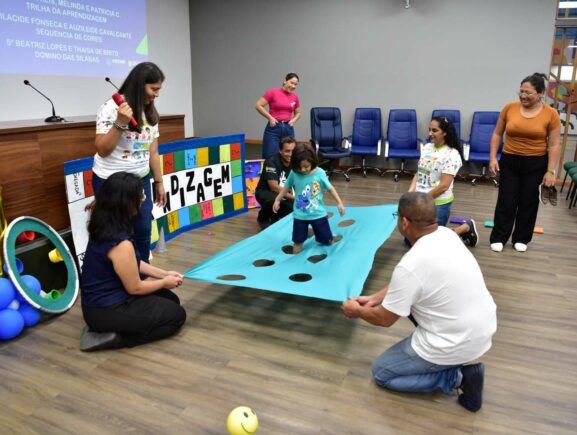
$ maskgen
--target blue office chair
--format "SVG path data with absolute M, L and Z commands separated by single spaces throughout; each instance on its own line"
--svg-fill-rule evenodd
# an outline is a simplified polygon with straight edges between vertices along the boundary
M 399 169 L 389 170 L 386 172 L 394 172 L 394 181 L 397 182 L 400 175 L 404 173 L 411 174 L 412 172 L 405 170 L 405 159 L 418 160 L 420 156 L 420 150 L 422 146 L 422 142 L 417 136 L 417 118 L 416 111 L 412 109 L 392 109 L 389 113 L 387 135 L 387 140 L 385 146 L 385 158 L 401 159 L 401 165 Z
M 470 181 L 474 186 L 477 180 L 486 179 L 490 179 L 494 184 L 498 188 L 498 181 L 492 176 L 488 174 L 487 167 L 490 157 L 490 144 L 491 138 L 499 117 L 499 112 L 495 111 L 479 111 L 474 113 L 471 128 L 469 141 L 464 144 L 463 153 L 466 161 L 480 163 L 482 163 L 482 170 L 481 174 L 468 174 L 474 178 Z M 500 159 L 502 143 L 496 156 Z
M 311 137 L 317 150 L 319 157 L 330 160 L 327 172 L 328 177 L 333 173 L 340 173 L 345 177 L 346 181 L 350 181 L 350 178 L 346 172 L 335 167 L 335 162 L 343 158 L 351 156 L 351 150 L 343 147 L 343 142 L 341 118 L 341 114 L 339 109 L 334 107 L 316 107 L 310 109 Z
M 447 117 L 451 122 L 455 128 L 458 138 L 463 142 L 461 138 L 461 129 L 460 112 L 459 110 L 443 109 L 435 109 L 432 113 L 431 118 L 438 117 Z
M 381 169 L 366 165 L 366 156 L 377 156 L 381 154 L 382 136 L 381 112 L 380 108 L 356 108 L 353 126 L 353 135 L 347 138 L 351 145 L 351 156 L 361 156 L 362 160 L 360 166 L 352 166 L 347 170 L 347 174 L 351 171 L 358 169 L 362 171 L 364 178 L 367 174 L 367 170 L 373 170 L 382 175 Z

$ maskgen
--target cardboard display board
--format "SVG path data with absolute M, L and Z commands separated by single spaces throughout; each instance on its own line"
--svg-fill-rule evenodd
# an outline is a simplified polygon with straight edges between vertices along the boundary
M 165 207 L 153 206 L 152 241 L 153 247 L 158 240 L 161 227 L 166 241 L 182 232 L 247 211 L 247 204 L 244 159 L 244 134 L 216 137 L 184 140 L 159 145 L 164 186 L 167 193 L 167 203 Z M 64 170 L 70 218 L 75 248 L 79 262 L 81 265 L 88 239 L 87 224 L 90 215 L 87 206 L 95 199 L 91 181 L 93 158 L 86 158 L 64 163 Z

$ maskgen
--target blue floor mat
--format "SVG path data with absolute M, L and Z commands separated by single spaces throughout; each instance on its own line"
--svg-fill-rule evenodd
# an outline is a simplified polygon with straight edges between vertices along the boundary
M 292 246 L 292 214 L 257 234 L 225 249 L 190 269 L 184 274 L 185 278 L 228 285 L 240 286 L 336 301 L 343 301 L 352 296 L 360 296 L 365 281 L 371 269 L 376 251 L 388 238 L 396 226 L 396 218 L 391 214 L 397 210 L 397 204 L 364 207 L 346 207 L 346 213 L 343 217 L 339 216 L 337 208 L 329 205 L 327 209 L 332 215 L 329 220 L 334 237 L 342 236 L 341 240 L 329 246 L 319 245 L 313 236 L 308 238 L 299 254 L 294 255 L 283 252 L 283 247 Z

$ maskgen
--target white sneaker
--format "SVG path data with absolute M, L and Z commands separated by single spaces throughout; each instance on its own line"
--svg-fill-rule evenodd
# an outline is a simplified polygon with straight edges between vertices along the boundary
M 498 243 L 491 243 L 490 247 L 492 251 L 497 252 L 501 252 L 503 249 L 503 243 L 496 242 Z
M 514 249 L 519 252 L 526 252 L 527 250 L 527 245 L 522 243 L 515 243 L 514 245 Z

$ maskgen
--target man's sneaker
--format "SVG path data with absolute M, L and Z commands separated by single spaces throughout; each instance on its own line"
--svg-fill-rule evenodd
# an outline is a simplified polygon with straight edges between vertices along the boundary
M 471 412 L 477 412 L 482 406 L 482 398 L 484 379 L 484 364 L 480 363 L 464 366 L 461 368 L 462 380 L 460 387 L 463 393 L 458 396 L 458 403 Z
M 469 227 L 469 229 L 466 233 L 462 235 L 462 238 L 466 241 L 469 246 L 474 247 L 478 244 L 479 240 L 479 236 L 476 227 L 475 221 L 472 219 L 466 219 L 465 222 Z
M 541 204 L 545 205 L 548 203 L 549 199 L 549 189 L 548 187 L 543 185 L 544 184 L 540 184 L 539 187 L 539 200 Z
M 80 341 L 80 351 L 88 352 L 106 349 L 115 349 L 125 346 L 121 336 L 115 332 L 94 332 L 89 330 L 88 326 L 85 326 L 81 334 Z
M 270 217 L 264 214 L 266 213 L 263 213 L 263 209 L 260 209 L 257 218 L 257 222 L 259 223 L 263 223 L 269 221 Z
M 490 249 L 495 252 L 502 252 L 504 247 L 503 243 L 497 242 L 495 243 L 491 243 L 490 245 Z
M 548 190 L 549 191 L 549 195 L 548 197 L 549 203 L 553 206 L 557 206 L 557 190 L 555 186 L 551 186 Z
M 273 223 L 272 218 L 264 213 L 262 213 L 263 210 L 261 209 L 257 217 L 257 222 L 261 230 L 263 230 L 267 228 Z

